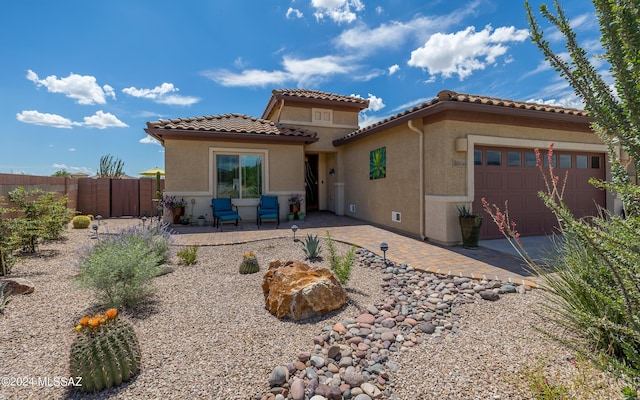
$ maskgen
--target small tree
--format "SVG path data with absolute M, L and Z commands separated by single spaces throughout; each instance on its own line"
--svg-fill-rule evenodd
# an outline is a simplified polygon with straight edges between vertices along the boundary
M 59 170 L 53 173 L 51 176 L 58 177 L 67 177 L 71 176 L 71 173 L 63 169 L 61 170 Z
M 97 174 L 98 177 L 121 178 L 124 174 L 123 170 L 124 162 L 117 158 L 114 159 L 113 155 L 108 154 L 100 158 L 100 163 Z
M 6 214 L 14 210 L 4 207 L 4 198 L 0 196 L 0 276 L 6 276 L 11 272 L 11 268 L 15 261 L 13 254 L 16 248 L 11 236 L 12 233 L 8 218 L 6 218 Z
M 26 252 L 35 253 L 39 239 L 54 240 L 59 238 L 72 218 L 73 210 L 67 208 L 66 204 L 68 199 L 66 195 L 56 200 L 56 192 L 46 193 L 39 189 L 27 190 L 23 187 L 18 187 L 9 193 L 9 198 L 16 206 L 15 210 L 23 216 L 10 219 L 8 225 L 11 232 L 10 240 L 15 246 L 20 247 Z

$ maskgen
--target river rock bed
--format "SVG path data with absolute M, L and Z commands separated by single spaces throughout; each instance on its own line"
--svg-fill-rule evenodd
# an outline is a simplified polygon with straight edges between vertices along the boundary
M 460 317 L 457 310 L 462 304 L 499 300 L 501 294 L 512 293 L 524 294 L 532 289 L 526 285 L 519 285 L 491 280 L 476 280 L 464 277 L 455 277 L 419 271 L 405 264 L 398 264 L 387 261 L 364 249 L 358 249 L 357 254 L 361 266 L 382 272 L 383 299 L 373 304 L 362 308 L 359 315 L 323 327 L 321 332 L 312 339 L 313 347 L 307 351 L 299 353 L 296 359 L 285 365 L 276 366 L 268 377 L 271 392 L 254 396 L 254 400 L 340 400 L 344 399 L 367 400 L 387 398 L 393 399 L 393 374 L 398 372 L 399 365 L 393 361 L 395 353 L 402 352 L 427 340 L 435 343 L 452 340 L 450 336 L 458 333 Z

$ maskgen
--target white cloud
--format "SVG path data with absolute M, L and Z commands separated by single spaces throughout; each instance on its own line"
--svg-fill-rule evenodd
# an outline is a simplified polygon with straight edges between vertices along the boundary
M 398 64 L 394 64 L 388 68 L 388 74 L 391 75 L 395 74 L 400 68 Z
M 377 6 L 375 9 L 376 13 L 379 15 L 381 15 L 383 12 L 384 11 L 382 7 L 381 6 Z
M 152 137 L 147 135 L 148 136 L 146 136 L 139 140 L 139 143 L 146 144 L 151 144 L 160 145 L 161 147 L 161 142 L 160 142 Z
M 65 170 L 68 169 L 67 165 L 65 164 L 59 164 L 55 163 L 50 167 L 54 168 L 61 169 Z
M 73 152 L 77 151 L 76 150 L 75 148 L 69 148 L 68 151 Z
M 417 16 L 407 22 L 391 21 L 374 28 L 371 28 L 364 24 L 359 24 L 352 28 L 345 30 L 333 41 L 338 48 L 347 49 L 352 52 L 356 51 L 362 54 L 370 54 L 382 49 L 400 49 L 404 43 L 410 39 L 423 43 L 434 33 L 447 30 L 452 26 L 459 23 L 470 14 L 473 14 L 480 5 L 480 1 L 474 1 L 463 8 L 455 10 L 448 15 L 433 17 Z
M 43 79 L 39 79 L 38 75 L 34 71 L 28 70 L 26 78 L 34 83 L 38 87 L 43 86 L 47 88 L 48 92 L 65 94 L 69 98 L 75 99 L 78 104 L 88 105 L 97 104 L 106 104 L 106 97 L 111 97 L 115 100 L 115 93 L 112 87 L 108 85 L 101 87 L 97 84 L 95 76 L 83 76 L 72 73 L 67 77 L 58 79 L 54 74 Z
M 385 105 L 382 99 L 370 93 L 368 93 L 368 97 L 365 99 L 369 100 L 369 104 L 368 108 L 364 110 L 364 112 L 371 111 L 371 112 L 375 112 L 380 110 L 385 107 Z M 351 94 L 352 97 L 365 98 L 358 94 L 357 94 Z
M 89 128 L 93 128 L 102 129 L 114 127 L 128 127 L 128 125 L 121 121 L 114 115 L 110 113 L 104 113 L 101 109 L 92 116 L 84 117 L 84 122 L 82 125 Z
M 295 9 L 291 7 L 289 7 L 286 13 L 286 17 L 287 19 L 298 18 L 298 19 L 303 18 L 303 13 L 297 9 Z
M 365 9 L 365 7 L 361 0 L 312 0 L 311 5 L 315 10 L 314 15 L 317 21 L 321 21 L 326 17 L 338 23 L 350 23 L 357 19 L 356 13 Z M 356 12 L 351 11 L 352 7 Z
M 225 70 L 204 71 L 203 75 L 210 79 L 219 83 L 224 86 L 233 86 L 231 87 L 282 85 L 288 82 L 295 82 L 300 86 L 314 86 L 321 82 L 325 77 L 335 75 L 348 74 L 359 68 L 351 59 L 334 56 L 326 56 L 313 58 L 304 60 L 285 56 L 282 62 L 283 66 L 283 70 L 268 71 L 260 70 L 247 70 L 237 73 Z
M 521 42 L 527 39 L 529 34 L 527 30 L 510 27 L 500 27 L 492 31 L 492 27 L 488 25 L 481 32 L 476 32 L 474 27 L 469 27 L 464 30 L 451 34 L 437 33 L 431 36 L 423 46 L 411 52 L 411 57 L 407 65 L 415 67 L 426 68 L 431 75 L 441 74 L 445 79 L 457 74 L 459 79 L 463 80 L 471 75 L 474 70 L 483 70 L 486 65 L 494 63 L 498 57 L 507 53 L 508 47 L 504 43 L 515 42 Z
M 78 123 L 73 123 L 70 119 L 63 117 L 59 115 L 46 113 L 41 113 L 35 110 L 26 110 L 16 114 L 17 119 L 22 122 L 37 125 L 54 127 L 55 128 L 72 128 L 73 125 L 78 125 Z
M 161 86 L 157 86 L 152 89 L 139 89 L 134 87 L 124 88 L 122 92 L 133 97 L 148 99 L 160 104 L 187 106 L 197 103 L 201 99 L 191 96 L 183 96 L 175 94 L 171 94 L 180 91 L 173 84 L 164 82 Z
M 66 164 L 55 163 L 51 165 L 51 168 L 54 168 L 58 170 L 65 170 L 69 172 L 76 172 L 85 173 L 89 175 L 92 173 L 92 169 L 87 167 L 83 167 L 67 166 Z

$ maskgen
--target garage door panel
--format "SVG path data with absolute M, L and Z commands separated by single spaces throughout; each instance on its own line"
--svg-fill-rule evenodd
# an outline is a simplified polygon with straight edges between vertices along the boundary
M 523 236 L 554 233 L 557 222 L 553 213 L 547 209 L 543 202 L 538 196 L 538 192 L 545 190 L 544 180 L 538 168 L 524 165 L 520 167 L 504 165 L 496 166 L 474 165 L 475 189 L 474 210 L 481 210 L 481 199 L 485 197 L 490 204 L 494 203 L 503 208 L 505 199 L 509 201 L 510 216 L 517 224 L 517 229 Z M 559 185 L 563 180 L 568 170 L 567 185 L 565 189 L 564 200 L 571 211 L 578 217 L 597 214 L 597 205 L 604 207 L 606 203 L 606 194 L 592 186 L 588 181 L 591 176 L 603 180 L 605 174 L 603 162 L 604 155 L 598 154 L 571 152 L 561 153 L 570 156 L 569 168 L 557 168 L 553 171 L 559 176 Z M 481 234 L 481 239 L 500 238 L 501 234 L 490 218 L 485 218 Z M 507 160 L 508 152 L 520 151 L 523 155 L 531 149 L 520 149 L 477 146 L 476 150 L 483 151 L 483 161 L 486 161 L 486 151 L 501 152 L 503 160 Z M 592 168 L 591 157 L 601 158 L 600 168 Z M 577 163 L 576 158 L 579 154 L 583 161 L 585 157 L 589 160 L 585 169 L 585 163 Z

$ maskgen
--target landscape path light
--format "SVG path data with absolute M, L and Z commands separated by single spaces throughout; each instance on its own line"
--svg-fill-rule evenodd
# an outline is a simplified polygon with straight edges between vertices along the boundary
M 383 253 L 383 262 L 386 267 L 386 252 L 389 248 L 388 244 L 386 242 L 382 242 L 380 245 L 380 249 Z
M 298 230 L 298 226 L 297 225 L 293 225 L 292 224 L 291 229 L 293 232 L 293 239 L 295 243 L 297 240 L 295 234 L 296 236 L 296 231 Z

